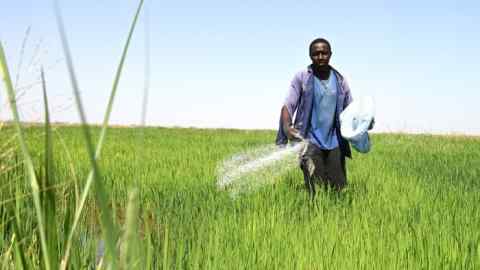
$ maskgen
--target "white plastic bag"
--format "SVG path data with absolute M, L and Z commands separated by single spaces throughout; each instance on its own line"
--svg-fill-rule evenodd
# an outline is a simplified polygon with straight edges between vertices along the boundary
M 351 102 L 340 115 L 341 131 L 342 136 L 350 142 L 354 148 L 356 150 L 361 153 L 366 153 L 370 151 L 371 145 L 368 133 L 368 129 L 374 118 L 375 111 L 373 98 L 369 96 L 357 99 Z

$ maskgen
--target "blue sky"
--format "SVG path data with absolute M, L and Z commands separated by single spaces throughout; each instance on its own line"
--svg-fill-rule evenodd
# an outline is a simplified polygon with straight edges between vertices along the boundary
M 478 75 L 480 39 L 477 28 L 480 23 L 480 3 L 472 1 L 213 1 L 151 1 L 147 3 L 150 25 L 151 68 L 150 93 L 147 120 L 149 125 L 272 129 L 276 127 L 280 109 L 293 75 L 310 63 L 307 48 L 311 40 L 317 37 L 326 37 L 334 48 L 331 64 L 346 76 L 350 83 L 354 98 L 367 95 L 373 96 L 376 102 L 377 131 L 391 131 L 480 134 L 480 90 L 480 79 Z M 137 3 L 133 1 L 60 1 L 72 53 L 89 121 L 98 123 L 102 121 L 115 70 Z M 68 80 L 51 1 L 3 1 L 0 11 L 0 39 L 4 44 L 13 75 L 20 74 L 18 86 L 23 87 L 38 81 L 38 67 L 43 64 L 47 69 L 47 82 L 54 119 L 58 121 L 78 122 L 78 116 L 72 102 L 72 91 Z M 145 13 L 142 13 L 127 59 L 112 117 L 113 124 L 135 124 L 140 122 L 145 60 Z M 41 119 L 42 106 L 40 85 L 27 88 L 19 102 L 22 106 L 22 116 L 27 120 Z M 21 45 L 29 25 L 30 31 L 20 66 Z M 3 104 L 0 117 L 8 118 L 8 108 Z M 5 104 L 5 93 L 2 85 L 0 99 Z

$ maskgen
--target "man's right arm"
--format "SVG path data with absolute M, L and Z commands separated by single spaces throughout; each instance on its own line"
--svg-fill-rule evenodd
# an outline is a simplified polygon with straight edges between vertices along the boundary
M 284 131 L 287 135 L 289 140 L 299 137 L 299 131 L 293 127 L 292 122 L 292 117 L 296 110 L 299 104 L 300 97 L 302 89 L 301 77 L 301 73 L 296 74 L 291 83 L 288 93 L 281 111 L 282 126 Z

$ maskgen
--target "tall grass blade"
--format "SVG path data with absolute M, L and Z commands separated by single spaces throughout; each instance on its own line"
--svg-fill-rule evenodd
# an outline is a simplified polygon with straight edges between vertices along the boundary
M 113 269 L 116 269 L 117 255 L 116 249 L 117 235 L 117 230 L 112 220 L 112 216 L 109 206 L 108 208 L 109 198 L 100 179 L 102 179 L 98 165 L 96 161 L 94 148 L 88 124 L 86 118 L 74 69 L 73 63 L 63 22 L 57 0 L 55 4 L 57 23 L 67 64 L 70 81 L 71 82 L 78 112 L 80 117 L 81 123 L 82 133 L 85 141 L 85 145 L 88 155 L 95 185 L 95 198 L 100 210 L 100 219 L 102 227 L 102 232 L 104 236 L 106 245 L 106 253 Z
M 96 148 L 95 155 L 95 159 L 99 158 L 106 134 L 107 129 L 117 89 L 124 63 L 128 50 L 131 39 L 144 1 L 140 0 L 139 4 L 132 23 L 130 29 L 123 51 L 119 65 L 118 65 L 107 107 L 103 122 L 102 127 Z M 74 220 L 68 237 L 66 250 L 64 256 L 63 263 L 68 262 L 69 253 L 70 253 L 72 239 L 75 231 L 80 219 L 81 214 L 83 210 L 86 200 L 88 194 L 94 178 L 94 174 L 93 171 L 90 171 L 78 205 L 74 216 Z M 66 263 L 62 269 L 66 269 Z
M 136 26 L 139 15 L 143 5 L 144 0 L 140 0 L 139 4 L 136 11 L 133 21 L 131 25 L 125 45 L 122 54 L 119 65 L 118 65 L 114 80 L 109 99 L 107 106 L 107 109 L 102 126 L 102 128 L 97 146 L 96 153 L 99 156 L 106 132 L 108 125 L 112 109 L 113 109 L 113 105 L 121 75 L 126 57 L 129 47 L 132 36 Z
M 52 136 L 49 111 L 45 77 L 44 71 L 42 66 L 41 71 L 41 79 L 44 104 L 45 124 L 45 174 L 42 182 L 43 198 L 43 208 L 45 212 L 45 230 L 47 241 L 47 246 L 51 262 L 52 269 L 58 269 L 58 245 L 57 224 L 55 220 L 56 215 L 55 196 L 55 191 L 54 187 L 55 183 L 53 168 L 53 151 Z
M 139 252 L 140 244 L 139 246 L 138 223 L 138 192 L 135 188 L 130 192 L 129 199 L 126 214 L 126 219 L 123 240 L 124 243 L 122 253 L 122 265 L 127 269 L 138 269 L 142 258 Z
M 41 249 L 46 270 L 50 270 L 50 261 L 47 247 L 44 222 L 43 217 L 43 213 L 40 198 L 39 182 L 38 181 L 35 172 L 32 159 L 28 151 L 25 138 L 21 127 L 19 114 L 17 110 L 15 92 L 12 83 L 2 43 L 0 41 L 0 75 L 2 76 L 8 96 L 10 108 L 14 119 L 14 125 L 18 135 L 18 139 L 27 171 L 30 184 L 32 191 L 33 199 L 36 212 L 36 216 L 39 228 L 39 232 L 41 244 Z

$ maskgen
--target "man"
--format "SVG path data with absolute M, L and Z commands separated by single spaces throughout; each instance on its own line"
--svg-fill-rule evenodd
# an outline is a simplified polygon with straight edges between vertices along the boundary
M 300 157 L 300 166 L 304 175 L 305 184 L 313 199 L 315 195 L 315 181 L 321 181 L 325 187 L 329 186 L 338 191 L 344 188 L 347 183 L 345 161 L 345 157 L 352 157 L 349 143 L 341 136 L 339 115 L 352 101 L 350 89 L 344 77 L 336 70 L 329 65 L 332 52 L 330 44 L 326 39 L 319 38 L 312 41 L 309 48 L 309 52 L 312 63 L 306 70 L 298 72 L 292 80 L 288 94 L 281 112 L 280 124 L 276 141 L 277 145 L 284 145 L 289 141 L 305 140 L 306 145 Z M 295 120 L 292 125 L 292 118 L 295 114 Z

